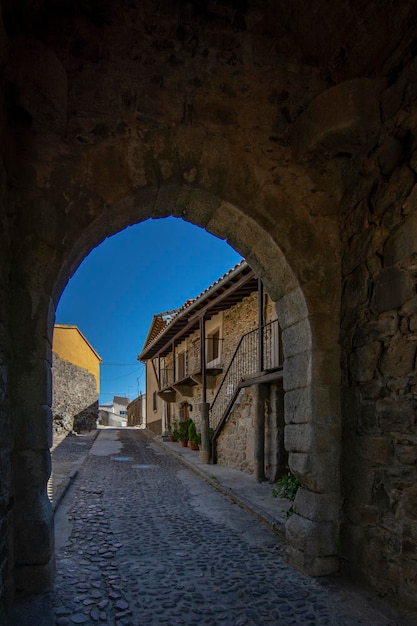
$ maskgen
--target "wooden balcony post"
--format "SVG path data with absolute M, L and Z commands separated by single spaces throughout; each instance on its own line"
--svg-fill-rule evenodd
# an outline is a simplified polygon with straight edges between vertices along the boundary
M 200 349 L 201 357 L 201 363 L 202 385 L 202 399 L 203 403 L 207 403 L 207 397 L 206 362 L 206 355 L 205 332 L 205 315 L 203 314 L 200 318 L 200 331 L 201 351 Z
M 208 402 L 204 402 L 199 405 L 201 420 L 201 443 L 200 458 L 201 462 L 207 464 L 210 462 L 211 454 L 211 446 L 209 430 L 209 410 L 210 406 Z

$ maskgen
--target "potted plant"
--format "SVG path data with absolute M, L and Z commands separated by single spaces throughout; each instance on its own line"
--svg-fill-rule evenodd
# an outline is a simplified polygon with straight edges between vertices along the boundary
M 178 441 L 179 437 L 178 423 L 175 418 L 172 423 L 172 425 L 170 433 L 170 441 L 174 442 Z
M 188 433 L 189 445 L 191 450 L 197 450 L 199 449 L 198 444 L 199 446 L 199 437 L 201 441 L 201 438 L 197 432 L 196 426 L 193 420 L 190 420 L 189 426 L 188 429 Z
M 178 430 L 179 434 L 178 438 L 180 442 L 183 447 L 187 447 L 188 441 L 188 431 L 190 420 L 191 419 L 186 419 L 181 421 L 180 421 L 178 425 Z

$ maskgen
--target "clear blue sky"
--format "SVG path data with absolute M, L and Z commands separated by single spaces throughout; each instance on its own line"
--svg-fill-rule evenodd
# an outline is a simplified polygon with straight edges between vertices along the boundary
M 202 229 L 176 218 L 150 220 L 129 228 L 106 240 L 91 252 L 68 283 L 57 308 L 56 323 L 76 325 L 102 358 L 100 404 L 112 402 L 113 395 L 123 395 L 132 399 L 145 390 L 144 366 L 137 361 L 137 357 L 143 346 L 154 314 L 179 307 L 189 298 L 194 298 L 241 260 L 241 256 L 226 243 L 212 236 Z

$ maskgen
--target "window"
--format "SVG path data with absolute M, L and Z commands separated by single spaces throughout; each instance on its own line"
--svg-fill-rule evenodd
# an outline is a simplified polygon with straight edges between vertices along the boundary
M 157 411 L 157 397 L 158 399 L 157 393 L 155 390 L 153 393 L 153 411 Z
M 220 358 L 220 329 L 218 328 L 213 331 L 213 332 L 208 334 L 207 341 L 207 362 L 209 363 L 213 361 L 218 361 Z

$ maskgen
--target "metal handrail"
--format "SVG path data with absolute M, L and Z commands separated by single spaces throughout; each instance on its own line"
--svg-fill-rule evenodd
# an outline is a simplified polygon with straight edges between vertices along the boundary
M 277 319 L 247 333 L 241 337 L 210 408 L 210 427 L 213 432 L 217 430 L 226 411 L 229 412 L 232 399 L 238 387 L 245 376 L 282 367 L 281 332 Z M 262 363 L 258 363 L 259 337 L 259 332 L 262 332 L 262 342 L 263 348 Z

